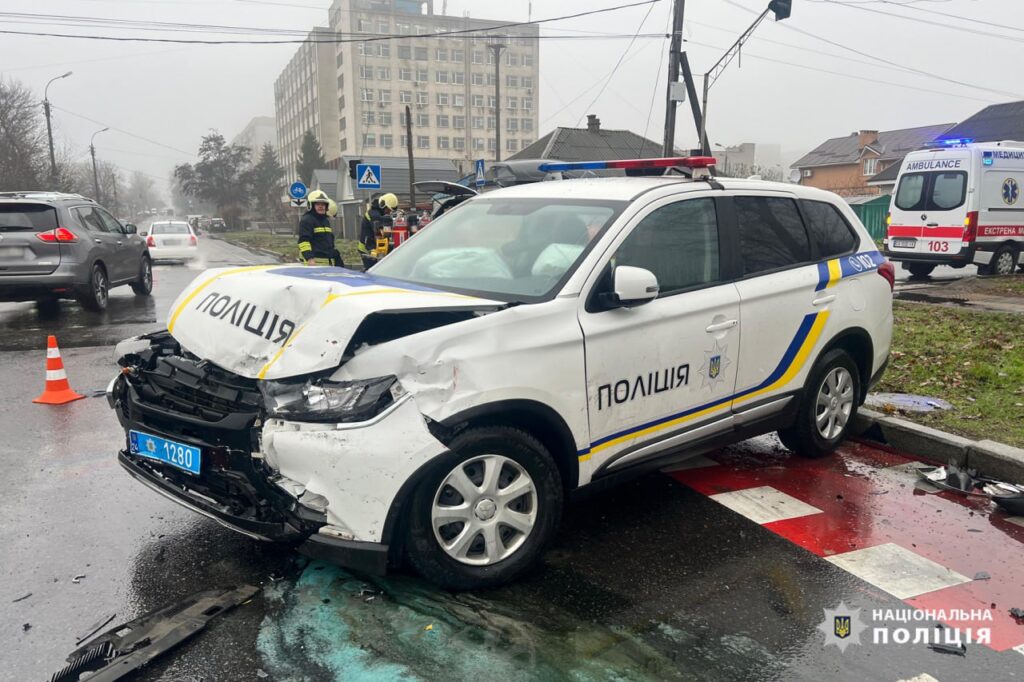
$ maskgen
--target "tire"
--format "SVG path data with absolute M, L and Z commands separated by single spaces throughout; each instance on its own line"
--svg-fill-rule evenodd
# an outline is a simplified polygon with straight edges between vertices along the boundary
M 80 289 L 76 294 L 76 298 L 81 306 L 88 311 L 95 312 L 102 312 L 107 306 L 109 295 L 109 282 L 106 271 L 102 265 L 94 264 L 90 273 L 89 283 Z
M 991 262 L 989 266 L 989 272 L 985 273 L 1000 276 L 1008 276 L 1013 274 L 1017 264 L 1018 255 L 1016 250 L 1010 245 L 1002 245 L 994 254 Z
M 544 446 L 529 434 L 515 428 L 492 426 L 469 429 L 455 437 L 450 445 L 450 453 L 442 457 L 417 486 L 407 512 L 405 556 L 414 569 L 427 580 L 449 590 L 470 590 L 490 587 L 509 582 L 530 568 L 537 560 L 558 526 L 563 504 L 563 489 L 558 469 Z M 503 490 L 510 496 L 522 489 L 523 493 L 502 501 L 499 496 Z M 490 495 L 486 491 L 487 479 L 496 481 Z M 491 533 L 493 541 L 489 549 L 484 535 Z M 517 527 L 505 524 L 503 520 L 515 523 Z M 491 472 L 497 472 L 495 479 L 490 479 Z
M 932 264 L 911 263 L 906 265 L 912 276 L 916 278 L 926 278 L 932 273 L 936 266 Z
M 129 285 L 137 296 L 149 296 L 152 291 L 153 282 L 152 275 L 152 263 L 150 258 L 144 256 L 140 264 L 140 268 L 139 277 Z
M 842 349 L 833 349 L 820 358 L 811 372 L 804 389 L 795 422 L 791 427 L 779 431 L 779 436 L 784 445 L 797 455 L 809 458 L 820 458 L 832 453 L 844 438 L 857 413 L 860 391 L 860 375 L 856 364 L 848 352 Z M 821 406 L 825 420 L 820 428 L 818 423 L 819 399 L 828 403 Z

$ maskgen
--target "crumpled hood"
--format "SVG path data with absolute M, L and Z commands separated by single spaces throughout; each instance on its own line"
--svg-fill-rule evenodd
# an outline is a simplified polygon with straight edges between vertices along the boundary
M 168 313 L 168 330 L 187 350 L 228 370 L 247 377 L 273 380 L 337 367 L 349 342 L 367 315 L 384 311 L 399 312 L 494 310 L 504 306 L 502 302 L 451 293 L 334 267 L 277 265 L 214 269 L 202 274 L 180 294 Z

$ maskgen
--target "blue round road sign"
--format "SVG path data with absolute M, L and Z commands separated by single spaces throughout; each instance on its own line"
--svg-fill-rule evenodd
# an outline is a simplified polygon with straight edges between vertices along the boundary
M 290 185 L 289 190 L 290 196 L 294 199 L 303 199 L 307 194 L 307 187 L 301 182 L 297 181 Z

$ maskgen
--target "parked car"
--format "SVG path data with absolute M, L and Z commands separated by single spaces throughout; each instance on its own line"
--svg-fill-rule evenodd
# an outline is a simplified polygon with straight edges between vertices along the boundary
M 158 221 L 151 224 L 148 231 L 144 233 L 151 258 L 155 261 L 166 260 L 173 260 L 186 261 L 194 259 L 198 254 L 198 239 L 191 227 L 185 221 Z
M 565 499 L 590 486 L 593 490 L 745 438 L 777 430 L 784 444 L 800 456 L 825 457 L 842 442 L 870 388 L 886 367 L 891 339 L 893 271 L 846 202 L 829 191 L 753 180 L 690 179 L 679 176 L 579 179 L 518 185 L 468 199 L 363 274 L 331 267 L 286 266 L 210 270 L 184 290 L 169 311 L 169 329 L 125 342 L 108 398 L 127 434 L 118 461 L 137 481 L 252 538 L 293 542 L 307 553 L 370 572 L 405 561 L 430 581 L 457 590 L 507 583 L 536 563 L 558 526 Z M 703 170 L 715 160 L 699 157 L 670 162 Z M 630 161 L 642 170 L 666 160 Z
M 148 296 L 152 289 L 152 267 L 145 240 L 137 234 L 134 225 L 121 223 L 94 201 L 80 195 L 51 192 L 1 192 L 0 197 L 0 301 L 36 300 L 42 306 L 51 306 L 60 298 L 75 298 L 86 310 L 99 311 L 106 308 L 110 288 L 128 284 L 138 296 Z
M 227 230 L 226 224 L 224 220 L 220 218 L 211 218 L 209 226 L 209 230 L 213 232 L 223 232 Z

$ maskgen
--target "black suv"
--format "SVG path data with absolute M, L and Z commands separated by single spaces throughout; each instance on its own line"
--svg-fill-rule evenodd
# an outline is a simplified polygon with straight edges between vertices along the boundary
M 138 235 L 134 225 L 122 224 L 94 201 L 80 195 L 51 192 L 0 192 L 0 301 L 38 301 L 41 307 L 52 306 L 58 298 L 75 298 L 86 310 L 97 311 L 106 309 L 110 287 L 129 284 L 137 295 L 148 296 L 152 288 L 152 266 L 145 240 Z

